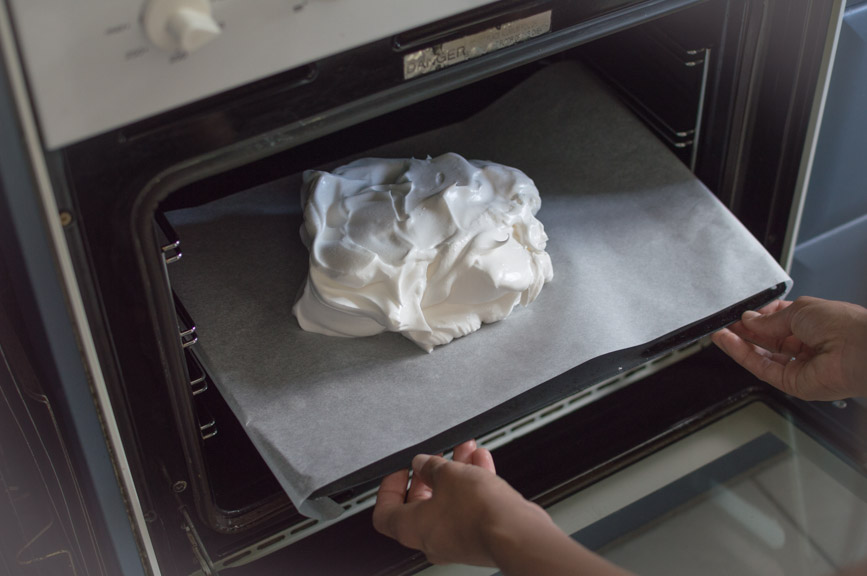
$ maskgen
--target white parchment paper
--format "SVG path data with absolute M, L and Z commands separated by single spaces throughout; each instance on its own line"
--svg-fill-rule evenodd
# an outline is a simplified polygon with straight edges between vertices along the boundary
M 535 180 L 543 201 L 538 217 L 545 224 L 555 276 L 529 308 L 519 308 L 508 318 L 427 354 L 397 333 L 359 339 L 341 339 L 301 331 L 290 310 L 307 273 L 307 254 L 298 236 L 301 219 L 299 174 L 195 208 L 168 214 L 182 241 L 184 258 L 170 269 L 172 285 L 198 325 L 199 342 L 195 345 L 219 389 L 294 503 L 304 513 L 324 517 L 341 511 L 327 499 L 308 500 L 317 489 L 460 424 L 591 359 L 649 342 L 709 316 L 789 279 L 768 253 L 690 172 L 592 74 L 572 63 L 547 67 L 473 117 L 461 123 L 355 156 L 422 157 L 454 151 L 470 159 L 490 160 L 519 168 Z

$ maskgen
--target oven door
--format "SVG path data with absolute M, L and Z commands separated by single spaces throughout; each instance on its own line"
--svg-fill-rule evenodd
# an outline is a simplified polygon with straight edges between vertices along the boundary
M 751 397 L 726 409 L 716 420 L 654 452 L 635 463 L 570 495 L 568 484 L 560 488 L 547 509 L 554 521 L 577 541 L 620 566 L 639 574 L 861 574 L 867 570 L 867 477 L 862 466 L 843 457 L 801 422 L 768 398 Z M 427 576 L 493 574 L 492 570 L 463 567 L 434 567 L 418 572 Z M 862 426 L 854 432 L 864 435 L 864 407 L 859 407 Z M 568 456 L 554 451 L 548 458 L 560 461 Z M 839 403 L 831 410 L 846 411 L 846 403 Z

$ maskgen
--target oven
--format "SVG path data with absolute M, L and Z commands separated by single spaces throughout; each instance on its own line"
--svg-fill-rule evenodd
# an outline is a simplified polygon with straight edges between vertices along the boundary
M 665 0 L 393 2 L 177 0 L 64 5 L 8 0 L 2 6 L 4 139 L 3 223 L 4 480 L 7 512 L 18 520 L 3 553 L 12 569 L 97 574 L 408 574 L 427 569 L 424 557 L 374 533 L 369 517 L 378 481 L 420 451 L 443 452 L 470 436 L 493 450 L 502 477 L 547 508 L 577 539 L 628 565 L 653 548 L 653 527 L 676 511 L 716 502 L 734 522 L 782 558 L 797 558 L 779 539 L 837 568 L 867 555 L 857 544 L 829 552 L 807 531 L 797 539 L 748 501 L 738 481 L 759 485 L 788 470 L 823 469 L 825 485 L 846 487 L 849 535 L 865 535 L 864 407 L 856 402 L 810 405 L 771 391 L 709 346 L 706 335 L 787 291 L 790 262 L 843 7 L 841 1 Z M 289 310 L 306 275 L 307 252 L 299 238 L 301 173 L 309 169 L 332 169 L 360 156 L 424 158 L 452 152 L 513 165 L 537 180 L 556 278 L 525 311 L 425 355 L 394 333 L 350 341 L 302 333 Z M 585 285 L 585 278 L 604 279 L 604 286 L 571 293 L 600 309 L 629 309 L 609 326 L 563 299 L 561 308 L 543 302 L 549 292 Z M 720 286 L 725 296 L 703 308 L 690 304 Z M 789 508 L 820 496 L 807 489 Z M 557 263 L 580 257 L 577 273 Z M 536 304 L 547 320 L 533 323 Z

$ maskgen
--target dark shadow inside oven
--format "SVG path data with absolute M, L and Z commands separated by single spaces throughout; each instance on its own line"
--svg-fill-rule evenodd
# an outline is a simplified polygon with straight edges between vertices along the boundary
M 356 125 L 258 161 L 192 183 L 168 196 L 159 209 L 170 221 L 174 212 L 191 209 L 280 180 L 296 181 L 301 171 L 314 167 L 332 166 L 363 151 L 467 120 L 497 101 L 501 96 L 549 66 L 575 59 L 590 67 L 604 80 L 682 162 L 694 171 L 702 169 L 699 145 L 713 62 L 713 50 L 721 35 L 720 24 L 706 17 L 717 9 L 711 3 L 590 43 L 554 57 L 519 67 L 445 94 Z M 192 319 L 185 319 L 182 302 L 178 302 L 180 326 L 190 331 L 184 350 L 198 421 L 189 424 L 199 432 L 204 465 L 201 475 L 208 479 L 207 505 L 223 519 L 219 527 L 232 526 L 231 531 L 255 527 L 272 522 L 300 522 L 304 520 L 289 503 L 279 483 L 248 438 L 244 428 L 203 369 L 196 350 Z M 340 501 L 347 501 L 371 488 L 374 482 L 365 482 L 331 496 Z M 295 238 L 302 222 L 300 212 L 275 224 Z M 160 224 L 168 238 L 172 237 L 171 225 L 160 216 Z M 261 221 L 251 222 L 250 226 L 259 226 Z M 170 266 L 184 266 L 183 260 Z

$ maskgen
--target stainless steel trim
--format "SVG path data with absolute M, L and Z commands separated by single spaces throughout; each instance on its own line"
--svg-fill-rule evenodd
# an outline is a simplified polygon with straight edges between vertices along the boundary
M 195 355 L 189 350 L 185 350 L 184 354 L 188 370 L 188 376 L 190 377 L 189 386 L 194 397 L 208 390 L 209 386 L 209 380 L 208 375 Z
M 172 226 L 162 212 L 155 213 L 155 221 L 159 230 L 164 237 L 166 243 L 159 246 L 165 260 L 166 264 L 170 264 L 180 260 L 182 256 L 182 252 L 180 248 L 180 239 Z
M 834 0 L 822 63 L 817 84 L 804 148 L 801 159 L 800 168 L 780 261 L 786 272 L 790 272 L 794 255 L 794 250 L 798 235 L 815 154 L 826 103 L 831 74 L 836 55 L 845 8 L 846 0 Z
M 182 348 L 186 349 L 194 344 L 198 341 L 198 337 L 195 323 L 192 318 L 175 293 L 172 293 L 176 315 L 178 322 L 179 336 Z
M 704 48 L 701 53 L 702 58 L 696 61 L 694 65 L 701 63 L 703 66 L 700 92 L 696 123 L 693 138 L 694 143 L 692 153 L 690 160 L 690 170 L 694 173 L 696 167 L 702 127 L 709 71 L 710 67 L 709 64 L 711 57 L 711 48 Z
M 215 436 L 218 434 L 217 424 L 215 419 L 205 407 L 199 405 L 198 409 L 200 418 L 199 421 L 199 427 L 202 440 L 206 440 Z M 201 415 L 204 415 L 204 423 L 202 423 Z
M 482 31 L 412 52 L 403 56 L 404 79 L 409 80 L 495 51 L 547 33 L 551 31 L 552 11 L 543 12 L 498 25 Z

